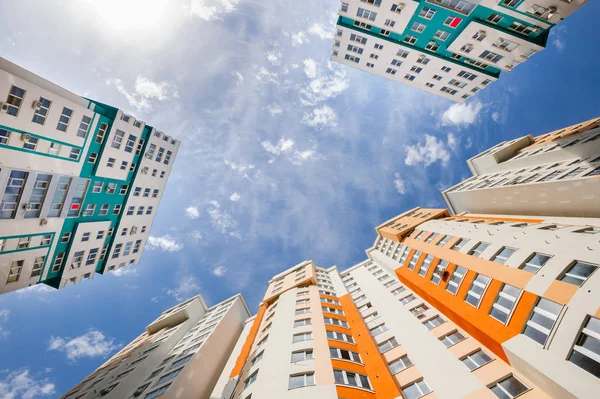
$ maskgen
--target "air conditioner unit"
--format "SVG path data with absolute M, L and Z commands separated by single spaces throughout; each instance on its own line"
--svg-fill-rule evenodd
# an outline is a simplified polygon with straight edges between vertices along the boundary
M 1 111 L 7 111 L 8 109 L 8 105 L 7 103 L 3 103 L 1 107 L 0 108 Z
M 150 152 L 146 152 L 145 155 L 146 158 L 151 159 L 152 159 L 153 156 Z
M 21 141 L 27 141 L 32 137 L 29 134 L 21 134 Z
M 42 103 L 40 101 L 36 100 L 35 99 L 32 103 L 32 107 L 33 109 L 37 109 L 41 107 L 42 105 Z
M 555 16 L 557 12 L 557 8 L 554 6 L 550 6 L 548 10 L 547 19 L 549 20 Z
M 484 30 L 480 30 L 479 32 L 478 30 L 478 35 L 482 36 L 486 36 L 487 34 L 488 33 Z
M 24 203 L 23 208 L 24 210 L 28 210 L 32 209 L 32 205 L 29 203 L 25 204 Z
M 40 222 L 40 226 L 43 226 L 47 225 L 48 221 L 47 219 L 41 219 Z

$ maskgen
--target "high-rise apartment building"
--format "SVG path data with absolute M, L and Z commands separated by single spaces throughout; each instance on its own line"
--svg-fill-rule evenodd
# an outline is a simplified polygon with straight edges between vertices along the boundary
M 507 72 L 545 48 L 551 28 L 582 6 L 588 0 L 471 0 L 342 0 L 337 23 L 337 29 L 331 59 L 350 66 L 462 103 L 469 97 L 499 78 L 501 72 Z
M 159 317 L 146 327 L 144 332 L 63 396 L 62 399 L 87 399 L 104 398 L 108 399 L 157 398 L 199 399 L 209 397 L 250 314 L 244 298 L 239 294 L 209 308 L 202 297 L 198 295 L 162 313 Z
M 535 138 L 529 136 L 502 143 L 468 161 L 474 177 L 443 193 L 452 210 L 414 208 L 376 227 L 377 239 L 366 251 L 367 259 L 345 270 L 319 267 L 307 260 L 273 277 L 255 316 L 239 323 L 241 332 L 210 394 L 196 397 L 215 399 L 311 398 L 318 399 L 433 399 L 518 398 L 597 399 L 600 373 L 600 201 L 592 200 L 598 196 L 598 118 Z M 516 181 L 514 191 L 472 199 L 492 179 Z M 149 399 L 161 396 L 157 385 L 142 398 Z M 522 180 L 536 174 L 543 180 L 531 179 L 529 189 Z M 455 196 L 465 186 L 467 194 Z M 144 386 L 143 378 L 133 385 Z M 571 196 L 561 194 L 565 189 Z
M 474 176 L 446 190 L 442 194 L 450 211 L 456 215 L 465 212 L 499 214 L 543 215 L 583 217 L 600 217 L 600 117 L 535 137 L 529 135 L 501 143 L 466 161 Z
M 114 107 L 81 97 L 0 57 L 0 294 L 41 283 L 57 288 L 93 278 L 95 272 L 101 274 L 139 262 L 180 143 L 149 125 Z

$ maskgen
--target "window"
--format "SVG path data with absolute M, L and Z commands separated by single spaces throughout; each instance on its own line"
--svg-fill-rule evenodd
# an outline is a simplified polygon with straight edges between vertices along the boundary
M 110 168 L 114 167 L 115 161 L 117 161 L 113 158 L 109 157 L 107 163 L 107 167 L 111 167 Z
M 419 381 L 414 383 L 401 390 L 403 394 L 406 399 L 416 399 L 421 397 L 431 392 L 431 390 L 423 379 Z
M 17 116 L 21 105 L 25 95 L 26 91 L 20 88 L 13 85 L 10 90 L 8 97 L 5 103 L 7 107 L 6 114 L 13 116 Z
M 421 256 L 421 251 L 418 251 L 418 250 L 414 252 L 408 266 L 409 271 L 410 270 L 414 270 L 414 269 L 419 257 Z
M 370 332 L 373 337 L 378 335 L 388 330 L 388 329 L 385 323 L 383 323 L 371 329 Z
M 91 123 L 91 118 L 88 116 L 84 115 L 80 124 L 79 128 L 77 132 L 77 136 L 80 137 L 85 138 L 87 135 L 90 123 Z
M 467 269 L 461 266 L 456 266 L 455 270 L 454 270 L 446 288 L 446 290 L 450 292 L 455 295 L 456 295 L 457 292 L 467 271 Z
M 309 360 L 314 358 L 312 349 L 304 349 L 306 350 L 296 351 L 292 352 L 291 358 L 291 362 L 294 363 L 300 361 Z
M 434 41 L 430 41 L 426 46 L 425 48 L 430 51 L 435 52 L 439 49 L 440 46 Z M 448 67 L 442 67 L 442 70 L 445 70 L 443 69 Z M 448 72 L 450 69 L 451 68 L 448 68 Z
M 311 311 L 311 309 L 309 308 L 299 308 L 301 309 L 296 309 L 295 312 L 296 315 L 307 313 L 310 313 Z
M 442 30 L 437 30 L 437 31 L 434 35 L 434 37 L 440 40 L 445 41 L 450 35 L 450 33 Z
M 387 19 L 386 18 L 384 25 L 389 26 L 392 28 L 395 26 L 395 21 Z
M 516 287 L 507 284 L 503 284 L 502 288 L 499 293 L 494 303 L 491 308 L 490 315 L 502 323 L 506 324 L 512 312 L 521 293 L 521 290 Z
M 431 255 L 427 255 L 424 259 L 420 267 L 418 274 L 422 276 L 425 276 L 427 273 L 429 269 L 431 263 L 433 259 L 433 256 Z
M 425 30 L 426 26 L 425 24 L 416 21 L 412 24 L 410 29 L 419 33 L 421 33 Z
M 379 317 L 378 313 L 377 312 L 373 312 L 373 313 L 369 315 L 364 317 L 363 319 L 365 323 L 369 322 Z
M 492 45 L 495 47 L 500 48 L 506 51 L 510 52 L 517 48 L 519 44 L 503 38 L 498 38 Z
M 310 332 L 307 332 L 305 333 L 294 334 L 293 337 L 293 343 L 305 341 L 310 340 L 312 340 L 312 333 Z
M 413 364 L 411 360 L 410 360 L 406 354 L 398 359 L 393 361 L 389 363 L 389 367 L 392 374 L 396 374 L 404 370 L 409 367 L 413 366 Z
M 600 319 L 590 316 L 586 324 L 583 328 L 579 336 L 574 345 L 573 350 L 569 356 L 568 360 L 583 369 L 597 377 L 600 378 L 600 347 L 599 343 L 600 331 Z
M 484 59 L 493 63 L 497 63 L 499 61 L 504 57 L 500 55 L 493 52 L 491 52 L 487 50 L 486 50 L 482 52 L 479 57 Z
M 334 369 L 334 375 L 336 384 L 346 385 L 359 387 L 371 390 L 371 386 L 368 377 L 364 375 L 344 370 L 340 370 Z
M 365 18 L 370 20 L 373 21 L 374 21 L 377 15 L 378 14 L 368 10 L 366 10 L 362 8 L 358 8 L 357 15 L 359 17 Z
M 383 342 L 378 345 L 380 352 L 383 353 L 388 351 L 399 345 L 395 337 L 393 337 Z
M 520 1 L 521 0 L 502 0 L 502 5 L 504 5 L 508 7 L 514 8 Z
M 11 263 L 7 280 L 7 283 L 18 281 L 19 278 L 23 267 L 24 260 L 16 260 Z
M 444 25 L 448 26 L 452 28 L 456 28 L 460 23 L 462 20 L 462 19 L 457 17 L 451 16 L 448 16 L 444 22 Z
M 479 242 L 469 253 L 469 254 L 477 257 L 481 257 L 481 253 L 491 244 L 484 242 Z
M 253 383 L 257 378 L 258 370 L 257 370 L 244 381 L 243 389 L 245 389 Z
M 539 298 L 539 299 L 530 316 L 522 333 L 542 345 L 544 346 L 554 326 L 563 307 L 564 306 L 544 298 Z
M 451 237 L 447 235 L 444 235 L 442 239 L 436 244 L 437 246 L 442 247 L 448 242 Z
M 467 241 L 467 240 L 461 238 L 450 248 L 455 251 L 459 251 L 464 245 Z
M 40 245 L 43 246 L 50 245 L 50 244 L 52 240 L 52 236 L 53 235 L 50 234 L 42 236 L 42 239 Z M 1 244 L 0 246 L 0 251 L 1 249 Z
M 406 290 L 404 287 L 399 287 L 401 288 L 397 288 L 391 291 L 391 292 L 394 296 L 398 295 Z
M 103 187 L 103 183 L 99 181 L 97 181 L 93 183 L 92 190 L 93 193 L 99 193 L 101 192 Z
M 434 15 L 435 15 L 436 12 L 437 11 L 429 7 L 423 7 L 420 12 L 419 15 L 422 19 L 423 18 L 431 20 Z
M 576 285 L 581 286 L 598 267 L 598 266 L 583 262 L 576 261 L 565 273 L 559 280 L 572 284 Z
M 522 23 L 515 21 L 507 28 L 523 35 L 528 36 L 532 33 L 533 33 L 535 28 L 531 26 L 526 25 Z
M 403 41 L 406 43 L 411 44 L 415 44 L 417 40 L 417 38 L 413 36 L 409 35 L 406 35 Z
M 429 330 L 430 330 L 445 322 L 446 321 L 441 318 L 442 317 L 436 316 L 435 317 L 423 323 L 428 329 Z
M 411 70 L 412 72 L 419 73 L 423 70 L 422 69 L 421 67 L 413 66 L 412 65 Z
M 399 51 L 395 54 L 398 56 L 402 58 L 407 58 L 407 57 L 409 54 L 409 52 L 401 50 L 397 50 Z
M 121 170 L 127 170 L 128 164 L 128 162 L 126 161 L 122 161 L 122 163 L 120 169 Z
M 17 249 L 29 248 L 31 240 L 31 237 L 22 237 L 20 238 L 19 239 Z
M 90 235 L 90 233 L 88 232 L 84 232 L 86 233 L 83 233 L 81 241 L 83 242 L 88 241 L 89 241 Z
M 497 383 L 490 388 L 497 397 L 501 399 L 512 399 L 522 394 L 530 389 L 530 388 L 514 376 L 512 375 Z
M 384 46 L 380 44 L 376 43 L 374 46 L 374 48 L 379 50 L 383 49 Z
M 334 359 L 340 359 L 354 362 L 363 364 L 360 356 L 359 353 L 351 351 L 345 349 L 335 348 L 331 348 L 329 349 L 330 353 L 330 357 Z
M 52 272 L 55 272 L 60 270 L 64 257 L 65 253 L 58 253 L 56 257 L 52 268 Z
M 162 387 L 155 391 L 151 392 L 144 397 L 144 399 L 153 399 L 157 398 L 162 395 L 169 389 L 170 385 L 170 384 L 167 385 Z
M 289 378 L 289 384 L 288 388 L 291 389 L 302 387 L 315 385 L 314 372 L 309 372 L 311 373 L 307 373 L 292 375 Z
M 393 75 L 395 75 L 397 71 L 396 69 L 391 68 L 387 68 L 386 73 Z
M 328 329 L 326 332 L 328 340 L 329 339 L 342 341 L 354 344 L 354 341 L 352 336 L 347 334 L 334 331 L 330 331 Z
M 325 317 L 324 320 L 325 324 L 341 326 L 342 327 L 347 328 L 349 327 L 347 323 L 348 322 L 346 322 L 342 320 L 329 317 Z
M 535 274 L 544 266 L 551 257 L 551 256 L 546 255 L 538 253 L 534 253 L 520 268 L 527 271 L 531 272 Z
M 111 144 L 111 147 L 116 149 L 120 149 L 122 142 L 126 133 L 121 130 L 117 129 L 113 138 L 113 140 Z
M 96 204 L 88 204 L 86 207 L 85 212 L 84 210 L 83 216 L 91 216 L 94 214 L 96 206 Z
M 49 108 L 52 102 L 42 97 L 40 97 L 35 106 L 34 116 L 33 117 L 32 122 L 42 125 L 44 124 L 46 119 Z
M 353 62 L 358 63 L 360 62 L 360 58 L 358 57 L 352 56 L 348 54 L 346 54 L 345 57 L 345 59 Z
M 472 371 L 494 360 L 486 353 L 480 349 L 475 352 L 461 359 L 462 362 Z
M 409 295 L 405 297 L 400 299 L 400 301 L 402 304 L 406 304 L 416 299 L 416 297 L 412 294 Z
M 448 334 L 440 339 L 444 344 L 447 348 L 452 346 L 466 339 L 466 337 L 459 332 L 455 331 L 449 334 Z
M 467 302 L 477 308 L 481 302 L 484 293 L 491 279 L 488 277 L 478 273 L 474 281 L 473 281 L 465 299 Z
M 120 213 L 122 206 L 121 204 L 118 204 L 114 205 L 113 211 L 113 215 L 118 215 Z
M 37 144 L 39 140 L 36 138 L 29 136 L 29 138 L 25 140 L 23 144 L 23 148 L 31 150 L 35 150 L 37 146 Z
M 491 13 L 486 19 L 487 21 L 491 23 L 496 24 L 503 18 L 501 15 L 495 13 Z

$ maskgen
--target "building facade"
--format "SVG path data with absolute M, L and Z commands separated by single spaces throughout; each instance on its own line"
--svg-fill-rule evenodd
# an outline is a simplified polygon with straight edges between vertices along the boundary
M 174 139 L 117 108 L 78 96 L 0 57 L 0 188 L 1 192 L 0 215 L 0 294 L 41 283 L 60 288 L 139 262 L 180 143 Z
M 570 217 L 600 217 L 600 117 L 551 132 L 534 138 L 530 135 L 500 143 L 466 161 L 474 176 L 446 190 L 442 194 L 450 211 L 456 215 L 465 212 L 480 213 L 529 215 L 548 215 Z
M 242 295 L 237 295 L 209 308 L 202 297 L 199 295 L 163 312 L 157 319 L 147 326 L 144 332 L 81 382 L 60 398 L 65 399 L 91 399 L 100 397 L 109 399 L 152 398 L 186 398 L 190 399 L 207 398 L 211 393 L 250 314 L 246 303 Z
M 584 4 L 587 0 L 423 0 L 342 0 L 337 23 L 337 29 L 331 59 L 340 63 L 462 103 L 469 97 L 499 78 L 501 72 L 507 72 L 545 48 L 551 28 Z

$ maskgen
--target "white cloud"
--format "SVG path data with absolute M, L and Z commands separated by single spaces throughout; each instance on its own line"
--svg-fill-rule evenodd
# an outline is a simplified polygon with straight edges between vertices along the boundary
M 275 146 L 270 141 L 266 140 L 261 143 L 261 144 L 266 151 L 275 155 L 281 155 L 281 153 L 287 152 L 293 148 L 295 144 L 293 140 L 282 137 Z
M 312 106 L 322 102 L 336 97 L 349 87 L 349 82 L 345 70 L 339 65 L 328 62 L 326 68 L 320 67 L 313 59 L 307 59 L 303 61 L 304 65 L 304 72 L 310 80 L 305 86 L 299 89 L 300 95 L 300 100 L 303 105 Z
M 178 285 L 174 288 L 167 290 L 167 294 L 171 296 L 178 301 L 182 301 L 187 299 L 198 294 L 200 289 L 200 285 L 197 282 L 195 277 L 191 276 L 184 276 L 180 281 Z
M 499 112 L 493 112 L 491 116 L 493 120 L 497 123 L 501 122 L 500 121 L 500 116 Z
M 244 77 L 240 72 L 236 71 L 235 70 L 232 74 L 238 79 L 238 84 L 239 84 L 243 83 L 244 79 Z
M 333 30 L 326 30 L 323 26 L 323 25 L 317 23 L 313 23 L 308 29 L 308 33 L 318 36 L 322 39 L 325 40 L 334 38 L 333 37 Z
M 267 53 L 267 59 L 272 65 L 276 66 L 280 65 L 281 61 L 282 54 L 281 52 L 271 51 Z
M 305 43 L 309 41 L 307 36 L 305 32 L 301 31 L 294 33 L 291 34 L 292 45 L 295 47 Z
M 211 271 L 214 276 L 221 277 L 226 273 L 227 269 L 223 266 L 220 266 L 213 268 L 212 271 Z
M 282 107 L 277 104 L 273 103 L 272 104 L 268 104 L 265 108 L 273 117 L 281 114 L 283 111 Z
M 189 218 L 196 219 L 200 217 L 200 212 L 198 208 L 194 206 L 190 206 L 185 209 L 186 216 L 187 215 Z
M 185 7 L 190 15 L 197 17 L 206 21 L 211 21 L 221 19 L 222 15 L 233 12 L 240 1 L 241 0 L 191 0 Z
M 193 242 L 196 243 L 200 242 L 203 238 L 203 236 L 201 232 L 197 230 L 193 230 L 189 235 Z
M 169 252 L 175 252 L 183 250 L 184 245 L 172 238 L 168 235 L 161 236 L 163 237 L 158 237 L 150 236 L 147 241 L 148 249 L 152 250 L 157 249 Z
M 302 120 L 302 122 L 312 127 L 316 128 L 329 127 L 333 127 L 337 126 L 338 117 L 335 111 L 329 106 L 324 104 L 320 107 L 304 113 Z
M 130 106 L 134 107 L 140 111 L 152 111 L 154 100 L 161 101 L 165 101 L 180 97 L 176 87 L 165 81 L 159 82 L 154 82 L 149 78 L 138 74 L 134 86 L 134 92 L 129 92 L 125 87 L 121 79 L 115 78 L 110 78 L 106 80 L 106 84 L 115 86 L 118 92 L 125 96 Z
M 89 357 L 89 358 L 98 357 L 105 357 L 120 347 L 115 343 L 113 338 L 108 338 L 101 332 L 95 329 L 93 329 L 75 338 L 65 337 L 57 337 L 51 336 L 47 349 L 50 351 L 56 351 L 63 352 L 69 360 L 74 361 L 80 358 Z
M 111 273 L 116 276 L 118 277 L 127 276 L 139 276 L 138 269 L 132 265 L 128 265 L 130 266 L 120 268 L 112 271 Z
M 157 297 L 152 297 L 151 300 L 151 302 L 156 303 L 160 302 L 159 301 L 159 298 Z
M 564 50 L 565 46 L 565 44 L 560 38 L 556 37 L 555 37 L 552 42 L 556 48 L 560 51 Z
M 451 150 L 455 152 L 458 150 L 458 146 L 460 141 L 460 139 L 456 137 L 453 133 L 448 133 L 447 140 L 448 146 Z
M 10 312 L 10 310 L 4 309 L 0 311 L 0 323 L 4 323 L 7 322 Z M 0 326 L 0 339 L 5 339 L 9 337 L 11 333 L 10 331 L 5 328 L 1 325 Z
M 206 210 L 210 217 L 212 225 L 220 232 L 225 235 L 228 235 L 237 238 L 241 238 L 241 234 L 237 229 L 238 225 L 232 216 L 225 212 L 221 210 L 220 204 L 216 201 L 210 201 L 210 207 Z
M 308 58 L 310 59 L 307 59 L 303 60 L 304 68 L 304 72 L 308 78 L 313 79 L 318 76 L 317 75 L 317 64 L 315 60 Z
M 249 179 L 250 181 L 250 177 L 247 172 L 256 168 L 253 164 L 244 165 L 240 164 L 237 164 L 227 159 L 224 159 L 225 164 L 231 168 L 234 171 L 242 175 L 245 179 Z
M 282 137 L 276 144 L 272 144 L 269 140 L 264 140 L 261 144 L 266 151 L 274 155 L 279 156 L 285 154 L 290 162 L 295 165 L 299 165 L 306 161 L 316 159 L 317 155 L 316 151 L 312 149 L 300 151 L 295 148 L 297 148 L 293 140 Z M 273 159 L 268 162 L 272 163 Z
M 269 70 L 264 67 L 259 67 L 258 72 L 254 74 L 255 78 L 260 81 L 263 82 L 270 82 L 278 85 L 279 84 L 278 77 L 277 73 L 269 71 Z
M 16 370 L 5 375 L 4 379 L 0 380 L 0 399 L 31 399 L 53 395 L 55 394 L 55 384 L 51 382 L 48 378 L 37 379 L 31 376 L 28 369 Z
M 443 165 L 447 165 L 450 159 L 450 154 L 444 142 L 440 141 L 436 137 L 425 134 L 425 144 L 417 144 L 413 146 L 405 146 L 407 154 L 405 160 L 405 165 L 412 166 L 421 163 L 425 166 L 428 166 L 437 161 L 441 161 Z
M 313 160 L 317 158 L 317 154 L 315 150 L 306 150 L 304 151 L 294 151 L 294 152 L 290 157 L 290 162 L 295 165 L 300 165 L 306 161 L 311 160 Z
M 399 194 L 405 194 L 406 192 L 406 186 L 405 182 L 401 177 L 400 173 L 395 173 L 395 176 L 394 185 Z
M 467 126 L 475 123 L 478 115 L 482 108 L 483 107 L 481 103 L 477 101 L 472 101 L 474 102 L 459 104 L 454 104 L 447 109 L 442 115 L 442 125 L 448 125 Z
M 235 192 L 228 198 L 232 201 L 236 202 L 240 200 L 241 198 L 241 196 L 236 192 Z

